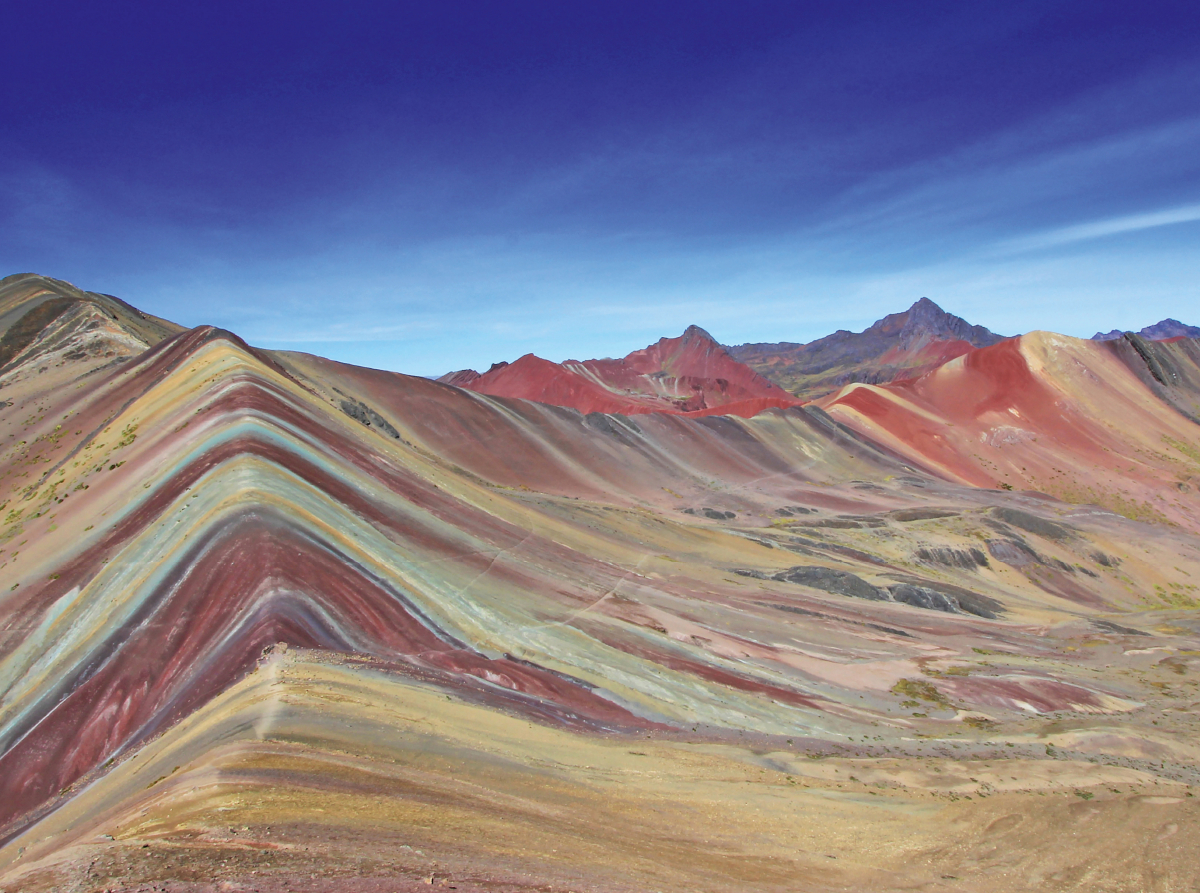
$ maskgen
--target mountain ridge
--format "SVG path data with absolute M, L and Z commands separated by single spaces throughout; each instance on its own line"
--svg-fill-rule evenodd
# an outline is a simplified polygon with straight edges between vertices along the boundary
M 859 333 L 841 330 L 808 343 L 750 343 L 729 347 L 730 354 L 798 397 L 812 399 L 832 392 L 844 385 L 856 381 L 877 384 L 918 375 L 973 349 L 997 343 L 1005 338 L 948 312 L 924 296 L 904 311 L 887 315 Z
M 1185 337 L 1190 338 L 1200 338 L 1200 327 L 1188 325 L 1172 318 L 1166 318 L 1156 323 L 1145 327 L 1135 334 L 1143 338 L 1151 340 L 1165 340 L 1171 338 Z M 1093 336 L 1091 340 L 1104 341 L 1116 340 L 1128 333 L 1122 330 L 1114 329 L 1106 333 L 1098 332 Z
M 658 412 L 685 414 L 722 412 L 739 415 L 754 414 L 769 406 L 782 407 L 801 403 L 777 385 L 736 360 L 705 330 L 692 324 L 680 336 L 660 338 L 657 342 L 618 359 L 568 360 L 558 364 L 529 353 L 514 361 L 495 363 L 485 374 L 466 369 L 444 375 L 438 381 L 492 396 L 528 399 L 589 412 L 636 414 Z

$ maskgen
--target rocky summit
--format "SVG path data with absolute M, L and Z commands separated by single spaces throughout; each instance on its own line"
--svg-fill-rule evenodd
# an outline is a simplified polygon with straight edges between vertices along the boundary
M 511 363 L 498 362 L 482 375 L 470 369 L 442 375 L 439 381 L 493 396 L 524 398 L 586 412 L 633 414 L 664 412 L 696 416 L 717 412 L 723 415 L 752 416 L 769 407 L 781 408 L 802 402 L 733 357 L 703 329 L 692 324 L 677 338 L 664 338 L 621 359 L 569 360 L 559 364 L 528 354 Z
M 811 399 L 825 395 L 849 383 L 884 383 L 903 378 L 912 378 L 972 349 L 995 344 L 1004 337 L 948 313 L 928 298 L 921 298 L 905 311 L 888 315 L 860 333 L 841 330 L 818 340 L 805 344 L 787 342 L 747 344 L 728 348 L 731 355 L 798 397 Z

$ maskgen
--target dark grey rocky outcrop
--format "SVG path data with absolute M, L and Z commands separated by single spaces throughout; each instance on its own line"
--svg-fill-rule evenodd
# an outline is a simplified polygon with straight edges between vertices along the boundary
M 859 598 L 880 601 L 889 600 L 886 592 L 849 572 L 817 566 L 798 566 L 775 574 L 772 579 L 804 585 L 827 592 Z
M 890 588 L 890 593 L 894 601 L 918 607 L 950 613 L 963 613 L 958 600 L 953 596 L 928 587 L 908 584 L 900 584 Z
M 1040 563 L 1040 556 L 1026 544 L 1018 540 L 1007 540 L 993 539 L 987 541 L 987 548 L 993 558 L 1010 566 L 1020 568 L 1035 563 Z
M 394 426 L 373 409 L 364 403 L 343 399 L 340 403 L 340 407 L 343 412 L 368 427 L 374 428 L 389 437 L 399 440 L 401 436 Z
M 794 583 L 833 594 L 874 601 L 889 601 L 946 613 L 970 614 L 991 619 L 1003 612 L 1002 605 L 996 600 L 960 587 L 906 578 L 891 586 L 883 587 L 874 585 L 850 572 L 819 566 L 798 566 L 771 574 L 751 569 L 735 569 L 734 573 L 750 578 Z
M 994 518 L 1011 526 L 1050 540 L 1061 542 L 1069 539 L 1075 534 L 1072 529 L 1060 523 L 1050 521 L 1046 519 L 1021 510 L 1004 507 L 996 507 L 991 510 L 991 514 Z
M 970 570 L 989 566 L 988 557 L 982 550 L 974 547 L 967 549 L 957 549 L 949 547 L 921 547 L 916 551 L 915 556 L 917 560 L 927 563 Z

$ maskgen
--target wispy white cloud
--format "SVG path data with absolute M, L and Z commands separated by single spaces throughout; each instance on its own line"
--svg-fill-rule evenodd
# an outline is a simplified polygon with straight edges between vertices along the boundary
M 1012 251 L 1027 251 L 1053 247 L 1110 236 L 1184 223 L 1200 221 L 1200 204 L 1190 204 L 1147 213 L 1119 216 L 1051 230 L 1012 240 L 1002 243 L 1002 248 Z
M 255 342 L 285 345 L 297 344 L 356 343 L 382 341 L 387 342 L 402 341 L 438 333 L 449 327 L 440 320 L 427 320 L 401 324 L 380 325 L 369 320 L 365 314 L 360 320 L 347 324 L 332 326 L 321 326 L 318 321 L 309 321 L 311 325 L 292 328 L 248 328 L 246 337 Z

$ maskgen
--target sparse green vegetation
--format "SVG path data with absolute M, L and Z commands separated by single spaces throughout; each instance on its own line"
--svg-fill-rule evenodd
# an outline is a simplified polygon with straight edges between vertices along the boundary
M 933 684 L 925 681 L 902 678 L 891 689 L 892 693 L 904 696 L 911 699 L 935 704 L 946 709 L 952 709 L 950 702 Z
M 1200 449 L 1193 445 L 1182 441 L 1177 440 L 1167 435 L 1163 435 L 1162 441 L 1179 452 L 1196 464 L 1200 466 Z
M 963 719 L 964 724 L 978 730 L 985 731 L 994 729 L 997 725 L 995 721 L 986 717 L 980 716 L 968 716 Z
M 137 423 L 130 423 L 122 430 L 120 440 L 114 445 L 114 449 L 119 449 L 132 444 L 135 440 L 138 427 Z

